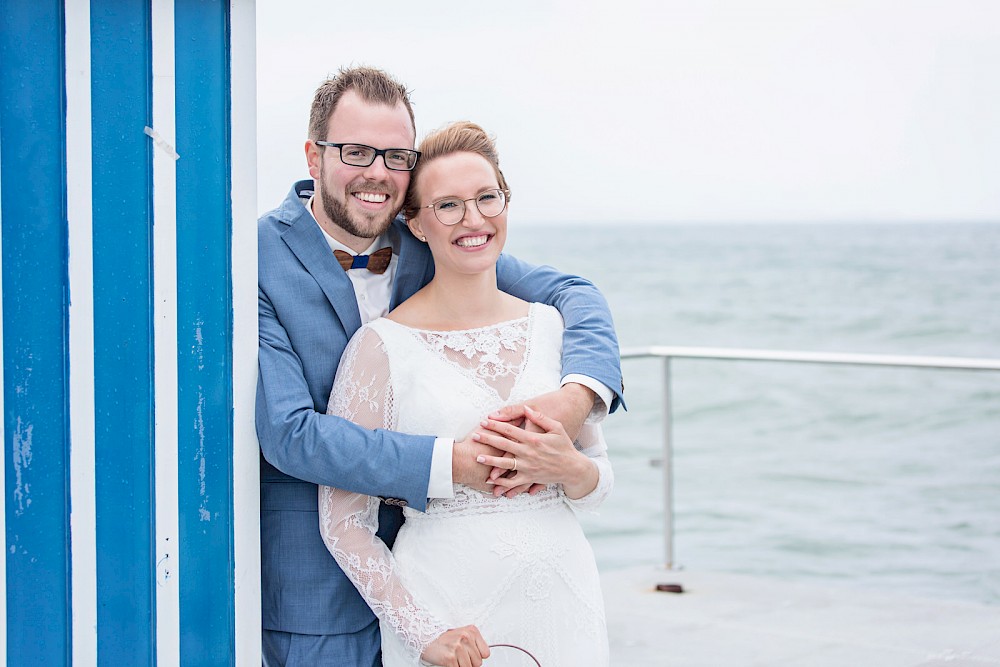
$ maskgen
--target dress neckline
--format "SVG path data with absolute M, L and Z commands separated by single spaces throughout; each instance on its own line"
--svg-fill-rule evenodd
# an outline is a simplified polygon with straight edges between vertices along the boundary
M 405 324 L 392 320 L 387 317 L 379 318 L 396 326 L 418 333 L 445 335 L 462 334 L 471 334 L 478 333 L 507 326 L 510 326 L 529 321 L 533 318 L 536 308 L 539 304 L 536 302 L 530 302 L 527 315 L 486 325 L 479 327 L 464 329 L 449 329 L 445 330 L 421 328 Z

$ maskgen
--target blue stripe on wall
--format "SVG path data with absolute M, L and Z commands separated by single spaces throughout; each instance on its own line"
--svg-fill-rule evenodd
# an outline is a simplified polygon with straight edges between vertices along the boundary
M 8 665 L 67 665 L 71 655 L 69 495 L 69 461 L 67 255 L 63 1 L 0 2 L 0 99 L 3 278 L 4 449 L 6 476 L 6 550 L 7 645 Z
M 142 130 L 151 123 L 151 45 L 149 4 L 139 0 L 91 0 L 93 192 L 93 243 L 95 371 L 95 421 L 97 569 L 97 645 L 99 665 L 152 665 L 155 661 L 153 443 L 152 314 L 152 254 L 151 143 Z
M 178 482 L 180 546 L 180 661 L 186 666 L 234 664 L 234 595 L 232 457 L 232 345 L 230 161 L 229 8 L 226 0 L 177 0 L 175 7 L 177 152 L 182 156 L 177 163 L 177 221 L 179 429 Z M 252 224 L 246 233 L 255 233 Z

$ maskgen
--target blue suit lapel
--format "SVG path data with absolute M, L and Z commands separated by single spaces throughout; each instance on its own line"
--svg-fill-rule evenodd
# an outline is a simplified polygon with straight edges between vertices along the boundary
M 337 314 L 349 338 L 361 325 L 361 319 L 354 290 L 349 278 L 336 260 L 322 232 L 312 217 L 298 199 L 294 190 L 291 196 L 296 196 L 294 204 L 287 200 L 282 212 L 288 211 L 291 215 L 282 219 L 290 226 L 282 235 L 283 240 L 305 269 L 318 283 Z
M 433 278 L 433 262 L 428 247 L 413 236 L 401 218 L 397 217 L 394 221 L 390 230 L 394 251 L 398 256 L 390 307 L 392 309 L 407 299 Z

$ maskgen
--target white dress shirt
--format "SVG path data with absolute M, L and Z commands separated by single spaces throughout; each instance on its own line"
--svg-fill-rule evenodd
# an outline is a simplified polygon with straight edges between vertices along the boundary
M 363 325 L 388 314 L 391 301 L 391 291 L 398 261 L 397 255 L 393 254 L 386 271 L 380 275 L 364 269 L 352 269 L 345 272 L 353 285 Z M 454 439 L 438 437 L 434 441 L 428 487 L 427 498 L 450 498 L 454 496 L 452 481 L 452 454 Z M 561 385 L 573 382 L 586 386 L 597 394 L 598 399 L 586 423 L 597 423 L 607 416 L 614 392 L 596 379 L 577 374 L 571 374 L 562 378 Z M 317 223 L 332 250 L 341 250 L 351 255 L 367 254 L 392 245 L 387 234 L 383 234 L 361 253 L 357 253 L 332 237 Z M 313 197 L 305 202 L 308 211 L 312 214 Z

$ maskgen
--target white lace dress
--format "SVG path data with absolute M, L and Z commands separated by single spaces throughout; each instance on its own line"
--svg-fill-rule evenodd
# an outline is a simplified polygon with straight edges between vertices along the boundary
M 489 643 L 511 643 L 528 649 L 547 667 L 608 664 L 608 651 L 603 603 L 593 553 L 570 506 L 591 510 L 608 495 L 614 480 L 599 427 L 585 426 L 578 445 L 598 467 L 601 479 L 592 494 L 575 501 L 566 498 L 559 486 L 551 485 L 536 495 L 498 498 L 455 484 L 455 498 L 431 500 L 424 514 L 405 507 L 405 521 L 391 553 L 376 536 L 379 499 L 327 487 L 319 487 L 321 533 L 330 551 L 380 619 L 384 666 L 420 665 L 420 652 L 444 630 L 474 623 Z M 329 411 L 366 427 L 461 438 L 477 427 L 480 419 L 496 408 L 553 390 L 560 384 L 562 319 L 553 307 L 532 303 L 527 317 L 475 330 L 443 332 L 416 330 L 383 318 L 363 327 L 346 348 L 331 395 Z M 486 664 L 517 666 L 531 664 L 526 656 L 510 649 L 497 649 Z

